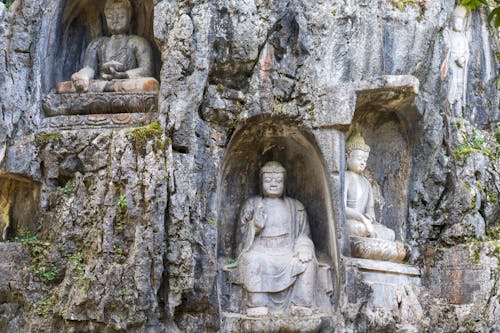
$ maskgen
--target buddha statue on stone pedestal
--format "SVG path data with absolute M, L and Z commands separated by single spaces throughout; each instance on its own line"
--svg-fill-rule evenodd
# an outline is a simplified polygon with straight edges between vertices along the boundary
M 370 152 L 370 147 L 365 143 L 364 139 L 359 132 L 353 132 L 346 145 L 347 157 L 347 170 L 345 174 L 345 195 L 346 229 L 351 241 L 351 250 L 353 255 L 357 257 L 382 260 L 395 261 L 399 262 L 404 260 L 406 251 L 403 243 L 395 242 L 395 235 L 394 231 L 377 222 L 375 217 L 374 206 L 374 199 L 372 187 L 370 181 L 363 175 Z
M 132 15 L 132 8 L 129 0 L 107 0 L 105 6 L 104 13 L 110 37 L 100 37 L 92 41 L 86 49 L 83 68 L 71 76 L 71 81 L 62 82 L 57 84 L 56 93 L 115 92 L 156 92 L 159 88 L 158 81 L 153 76 L 154 67 L 152 47 L 145 38 L 135 35 L 129 35 L 130 24 Z
M 286 170 L 279 162 L 267 162 L 260 171 L 262 196 L 253 197 L 245 201 L 240 212 L 239 225 L 244 231 L 242 249 L 235 263 L 224 267 L 225 271 L 229 272 L 231 282 L 241 286 L 246 294 L 246 315 L 255 317 L 264 316 L 276 312 L 299 316 L 307 316 L 312 314 L 318 302 L 316 298 L 318 281 L 317 272 L 321 269 L 316 258 L 315 247 L 311 239 L 309 226 L 305 208 L 299 201 L 285 196 L 285 188 Z

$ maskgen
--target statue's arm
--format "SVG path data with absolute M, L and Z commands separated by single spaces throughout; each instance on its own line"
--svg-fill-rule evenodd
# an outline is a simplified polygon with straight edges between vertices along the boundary
M 84 58 L 84 67 L 80 70 L 71 76 L 71 80 L 77 91 L 84 92 L 88 91 L 90 80 L 94 78 L 96 73 L 98 62 L 97 50 L 100 43 L 100 39 L 96 39 L 90 43 L 86 50 Z
M 127 71 L 128 77 L 134 79 L 132 78 L 152 77 L 154 74 L 153 52 L 150 43 L 145 39 L 141 37 L 137 36 L 132 36 L 131 39 L 138 67 Z
M 296 213 L 296 223 L 298 223 L 299 233 L 297 238 L 295 242 L 294 251 L 295 256 L 298 257 L 301 262 L 308 262 L 315 257 L 314 244 L 311 239 L 310 228 L 307 217 L 307 213 L 303 205 L 299 202 L 295 200 L 295 205 L 297 206 Z
M 374 207 L 374 202 L 373 191 L 374 190 L 370 190 L 368 200 L 367 208 L 365 214 L 366 217 L 373 223 L 377 222 L 376 221 Z M 371 189 L 371 185 L 370 184 L 370 189 Z
M 346 173 L 345 182 L 344 201 L 345 207 L 345 211 L 347 219 L 361 221 L 359 222 L 363 222 L 364 218 L 362 214 L 347 205 L 348 194 L 351 184 L 350 178 L 348 174 L 349 173 Z
M 73 75 L 78 74 L 83 77 L 84 76 L 89 79 L 93 79 L 95 75 L 97 69 L 98 63 L 98 59 L 97 50 L 100 43 L 100 39 L 96 39 L 90 43 L 86 50 L 84 57 L 84 61 L 83 63 L 84 67 Z

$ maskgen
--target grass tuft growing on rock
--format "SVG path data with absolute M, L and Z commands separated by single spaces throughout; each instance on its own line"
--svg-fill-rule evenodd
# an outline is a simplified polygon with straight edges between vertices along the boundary
M 163 133 L 159 120 L 147 126 L 136 128 L 127 132 L 127 137 L 134 145 L 137 150 L 145 151 L 146 145 L 149 140 L 162 138 L 161 137 Z
M 43 134 L 35 137 L 35 141 L 36 145 L 41 146 L 45 145 L 58 139 L 61 138 L 62 134 L 58 132 L 52 132 L 50 133 Z

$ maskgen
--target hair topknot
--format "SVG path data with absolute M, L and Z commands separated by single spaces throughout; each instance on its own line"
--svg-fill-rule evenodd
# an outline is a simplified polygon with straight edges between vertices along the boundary
M 269 161 L 261 168 L 260 172 L 261 174 L 266 173 L 282 173 L 286 174 L 286 170 L 282 165 L 281 163 L 274 161 Z
M 366 144 L 364 139 L 360 132 L 356 131 L 350 135 L 350 136 L 346 144 L 346 149 L 347 153 L 350 153 L 355 150 L 359 150 L 370 153 L 370 147 Z

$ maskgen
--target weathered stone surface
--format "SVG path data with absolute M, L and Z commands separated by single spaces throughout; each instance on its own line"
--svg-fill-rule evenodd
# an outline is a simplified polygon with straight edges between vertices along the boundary
M 72 94 L 49 94 L 44 97 L 42 104 L 46 116 L 76 115 L 97 114 L 134 113 L 141 113 L 156 112 L 158 99 L 156 93 L 137 93 L 133 94 L 127 93 L 90 93 L 80 94 L 74 93 Z
M 58 130 L 85 129 L 125 127 L 145 126 L 157 120 L 158 115 L 152 112 L 150 113 L 126 113 L 104 114 L 79 115 L 69 116 L 55 116 L 46 118 L 41 125 L 41 129 L 48 132 Z
M 426 328 L 427 324 L 419 298 L 421 289 L 420 272 L 417 267 L 374 260 L 348 258 L 346 262 L 346 272 L 350 287 L 347 292 L 347 303 L 345 309 L 348 320 L 356 322 L 355 326 L 359 331 L 374 331 L 419 332 Z M 347 323 L 347 327 L 352 326 Z
M 81 67 L 82 53 L 90 41 L 103 33 L 99 1 L 15 0 L 0 23 L 0 171 L 18 174 L 41 183 L 37 236 L 38 255 L 23 253 L 18 262 L 27 263 L 8 284 L 9 298 L 0 298 L 0 330 L 40 332 L 113 332 L 117 331 L 214 332 L 226 330 L 220 306 L 226 294 L 218 288 L 218 267 L 223 265 L 220 245 L 233 221 L 221 221 L 220 197 L 231 198 L 237 207 L 239 198 L 257 193 L 256 183 L 239 175 L 241 170 L 254 167 L 272 153 L 295 166 L 307 167 L 316 177 L 302 178 L 299 172 L 289 195 L 304 203 L 313 226 L 329 226 L 312 233 L 326 256 L 338 260 L 338 267 L 332 267 L 334 287 L 334 313 L 325 319 L 325 332 L 399 331 L 448 332 L 498 332 L 498 261 L 493 243 L 498 237 L 499 206 L 498 145 L 495 133 L 499 117 L 497 37 L 486 22 L 487 10 L 468 11 L 464 29 L 469 45 L 469 59 L 462 72 L 466 77 L 466 106 L 459 118 L 448 103 L 453 81 L 451 71 L 443 76 L 454 0 L 404 2 L 388 1 L 179 1 L 161 0 L 131 1 L 135 11 L 133 32 L 151 41 L 161 84 L 158 99 L 159 126 L 135 132 L 133 128 L 112 129 L 90 124 L 92 117 L 82 117 L 84 130 L 69 126 L 46 131 L 47 122 L 58 121 L 45 118 L 41 99 L 54 87 Z M 345 162 L 341 156 L 351 119 L 367 130 L 371 148 L 385 153 L 368 163 L 386 203 L 377 209 L 397 235 L 412 245 L 411 262 L 423 268 L 423 287 L 407 290 L 365 283 L 364 276 L 379 276 L 345 263 L 346 239 L 342 224 L 345 214 L 341 201 Z M 249 193 L 227 193 L 220 189 L 229 181 L 247 182 Z M 461 287 L 452 300 L 434 287 L 452 282 Z M 470 258 L 455 249 L 481 244 L 477 268 L 474 252 Z M 454 252 L 471 267 L 447 269 Z M 57 272 L 51 281 L 28 266 L 41 254 L 38 271 L 50 277 L 53 263 Z M 277 129 L 276 142 L 265 141 L 269 136 L 259 134 L 259 128 Z M 415 95 L 416 80 L 399 81 L 401 89 L 389 82 L 400 76 L 419 80 L 419 94 Z M 282 326 L 293 330 L 291 322 L 274 322 L 272 330 Z M 358 301 L 350 302 L 349 290 L 357 290 Z M 423 314 L 421 327 L 413 321 L 420 316 L 420 306 Z M 247 137 L 239 146 L 236 137 Z M 206 118 L 205 110 L 217 115 Z M 145 123 L 128 122 L 127 127 Z

